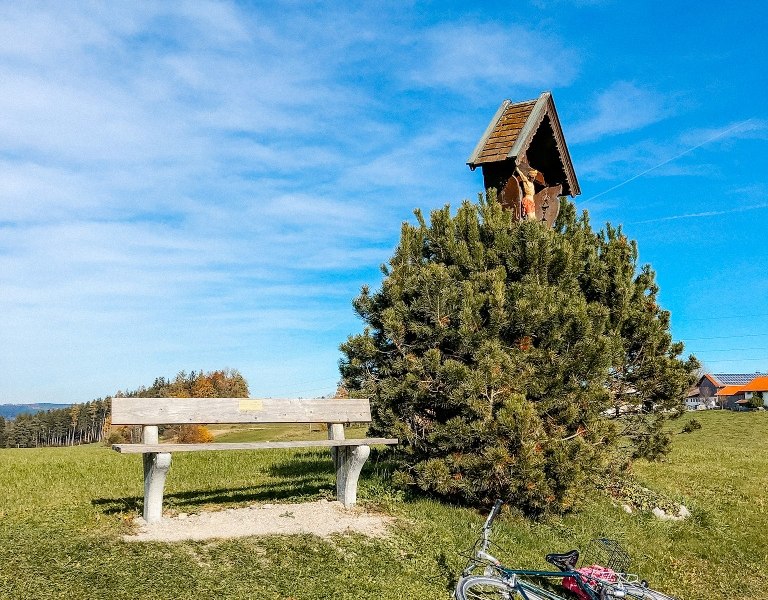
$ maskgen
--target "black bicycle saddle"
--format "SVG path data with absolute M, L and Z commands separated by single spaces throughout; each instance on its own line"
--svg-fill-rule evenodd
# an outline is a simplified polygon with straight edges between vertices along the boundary
M 575 549 L 565 553 L 550 553 L 545 556 L 545 560 L 562 571 L 571 571 L 575 569 L 579 558 L 579 551 Z

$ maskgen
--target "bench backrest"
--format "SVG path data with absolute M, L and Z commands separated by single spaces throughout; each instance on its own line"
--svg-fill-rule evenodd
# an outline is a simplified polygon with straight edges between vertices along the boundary
M 326 399 L 222 398 L 112 398 L 112 425 L 160 425 L 183 424 L 249 423 L 346 423 L 371 421 L 369 399 Z

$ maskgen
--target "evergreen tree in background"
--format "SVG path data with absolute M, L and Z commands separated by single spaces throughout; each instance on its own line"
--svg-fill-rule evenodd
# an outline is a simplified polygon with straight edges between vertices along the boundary
M 44 410 L 33 414 L 24 413 L 17 415 L 15 419 L 5 421 L 4 432 L 0 432 L 0 447 L 32 447 L 72 445 L 102 441 L 110 408 L 109 399 L 100 398 L 81 404 L 74 404 L 65 408 Z
M 171 380 L 164 377 L 157 377 L 150 388 L 141 387 L 134 391 L 124 392 L 118 392 L 115 396 L 156 398 L 167 397 L 215 397 L 224 398 L 247 397 L 249 393 L 248 384 L 240 372 L 235 369 L 225 369 L 208 372 L 181 371 Z
M 181 371 L 171 380 L 162 377 L 156 378 L 152 386 L 148 388 L 142 387 L 134 391 L 126 392 L 118 392 L 115 396 L 151 398 L 176 397 L 215 398 L 248 398 L 249 390 L 247 382 L 240 372 L 235 369 L 224 369 L 209 372 L 197 371 Z M 178 443 L 207 443 L 213 441 L 213 436 L 206 426 L 198 425 L 175 425 L 173 426 L 161 426 L 159 430 L 162 437 L 175 438 Z M 114 427 L 110 433 L 110 444 L 140 439 L 140 427 Z
M 625 439 L 629 457 L 668 451 L 656 419 L 632 411 L 641 404 L 653 412 L 682 402 L 682 393 L 689 385 L 691 365 L 677 359 L 683 347 L 671 344 L 668 315 L 658 307 L 653 273 L 645 267 L 637 274 L 637 247 L 613 227 L 595 235 L 585 216 L 577 220 L 573 206 L 565 200 L 554 231 L 536 222 L 515 222 L 491 194 L 477 204 L 464 202 L 453 217 L 448 206 L 431 214 L 430 224 L 416 211 L 418 225 L 403 224 L 400 242 L 387 268 L 381 290 L 372 294 L 366 287 L 353 305 L 367 326 L 362 334 L 352 336 L 342 345 L 341 382 L 352 395 L 371 397 L 374 419 L 371 433 L 399 437 L 402 445 L 394 451 L 399 482 L 457 502 L 488 505 L 499 496 L 530 513 L 567 510 L 575 504 L 594 478 L 616 464 L 620 439 Z

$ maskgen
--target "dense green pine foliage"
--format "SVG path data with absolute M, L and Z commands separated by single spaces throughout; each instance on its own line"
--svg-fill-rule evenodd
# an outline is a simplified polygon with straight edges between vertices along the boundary
M 635 240 L 628 240 L 621 230 L 608 224 L 602 232 L 593 232 L 586 212 L 577 220 L 572 203 L 564 202 L 564 210 L 557 224 L 557 230 L 574 245 L 581 262 L 580 286 L 588 301 L 601 303 L 610 311 L 608 332 L 615 344 L 607 386 L 609 390 L 613 412 L 620 426 L 621 440 L 629 442 L 623 446 L 628 455 L 624 459 L 643 457 L 656 459 L 670 451 L 671 436 L 663 432 L 663 419 L 683 409 L 682 398 L 693 383 L 699 364 L 693 357 L 680 361 L 684 348 L 683 342 L 673 343 L 670 332 L 670 314 L 659 306 L 657 298 L 659 290 L 654 273 L 648 264 L 638 267 L 638 249 Z M 639 405 L 643 410 L 628 410 Z
M 501 496 L 529 513 L 566 510 L 575 505 L 589 483 L 625 459 L 619 454 L 624 439 L 628 456 L 668 451 L 667 437 L 660 429 L 656 414 L 680 404 L 695 362 L 680 362 L 681 345 L 671 344 L 669 317 L 656 303 L 657 288 L 650 268 L 637 269 L 637 248 L 617 228 L 593 233 L 586 215 L 577 220 L 573 206 L 565 200 L 554 231 L 536 222 L 515 222 L 491 194 L 477 204 L 464 202 L 453 217 L 448 206 L 432 213 L 429 224 L 417 210 L 418 225 L 403 224 L 400 243 L 384 272 L 383 288 L 373 294 L 365 287 L 353 305 L 368 327 L 342 344 L 342 382 L 351 394 L 371 397 L 374 414 L 373 432 L 400 437 L 402 444 L 395 451 L 399 482 L 457 502 L 486 505 Z M 650 415 L 635 410 L 644 404 Z

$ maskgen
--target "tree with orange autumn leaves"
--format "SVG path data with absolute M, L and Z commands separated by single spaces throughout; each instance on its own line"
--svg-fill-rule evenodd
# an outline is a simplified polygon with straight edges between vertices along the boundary
M 226 369 L 212 371 L 206 373 L 202 371 L 180 372 L 171 380 L 162 377 L 156 378 L 152 386 L 125 393 L 119 392 L 115 396 L 130 397 L 160 398 L 165 397 L 225 398 L 248 397 L 249 391 L 247 382 L 237 370 Z M 178 425 L 161 428 L 161 436 L 168 438 L 175 438 L 178 443 L 208 443 L 213 441 L 213 435 L 205 425 Z M 129 428 L 116 428 L 110 436 L 110 440 L 115 440 L 119 437 L 128 440 L 132 433 Z

